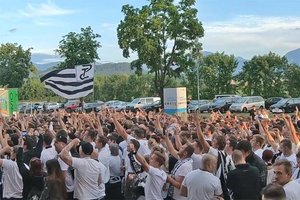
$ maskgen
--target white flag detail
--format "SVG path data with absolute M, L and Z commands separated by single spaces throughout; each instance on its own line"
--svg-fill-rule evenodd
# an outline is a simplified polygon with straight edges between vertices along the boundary
M 50 89 L 56 94 L 67 99 L 73 99 L 87 96 L 89 93 L 93 92 L 94 65 L 92 64 L 83 65 L 75 66 L 75 68 L 71 68 L 60 70 L 56 70 L 48 73 L 41 78 L 41 82 L 45 82 L 45 87 Z

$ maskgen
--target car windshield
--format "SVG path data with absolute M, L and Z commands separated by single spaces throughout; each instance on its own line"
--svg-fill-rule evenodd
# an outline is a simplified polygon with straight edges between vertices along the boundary
M 277 105 L 282 105 L 288 102 L 290 99 L 283 99 L 278 102 L 277 101 Z
M 248 99 L 244 98 L 239 98 L 234 102 L 237 103 L 243 103 Z
M 135 104 L 139 102 L 139 99 L 134 99 L 131 103 L 131 104 Z
M 218 98 L 215 102 L 215 104 L 221 104 L 225 103 L 228 99 L 229 98 Z

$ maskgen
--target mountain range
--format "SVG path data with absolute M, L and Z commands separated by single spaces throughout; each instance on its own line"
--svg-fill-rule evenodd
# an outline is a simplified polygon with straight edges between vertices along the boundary
M 62 60 L 59 56 L 55 55 L 44 54 L 38 53 L 33 53 L 31 59 L 34 64 L 37 68 L 40 74 L 44 74 L 48 72 L 54 67 L 58 65 Z M 96 63 L 96 74 L 110 75 L 115 74 L 133 74 L 134 72 L 135 71 L 130 68 L 130 63 L 128 62 L 122 62 L 116 63 L 110 62 L 112 63 Z M 298 64 L 300 67 L 300 48 L 299 48 L 286 53 L 285 56 L 289 62 L 290 63 Z M 239 56 L 236 56 L 236 60 L 238 61 L 238 65 L 234 74 L 237 74 L 242 71 L 243 66 L 245 61 L 247 61 L 247 59 L 245 59 Z M 202 51 L 203 55 L 206 56 L 214 53 L 207 51 Z

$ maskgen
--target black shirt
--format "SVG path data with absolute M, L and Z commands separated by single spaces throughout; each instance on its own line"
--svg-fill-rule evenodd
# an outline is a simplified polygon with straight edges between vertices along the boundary
M 262 159 L 253 152 L 252 151 L 246 159 L 246 162 L 253 166 L 258 168 L 260 174 L 261 184 L 261 188 L 265 187 L 266 186 L 267 178 L 267 173 L 268 173 L 266 164 L 265 163 Z
M 260 181 L 260 177 L 259 170 L 255 167 L 251 166 L 250 164 L 246 163 L 247 164 L 242 164 L 236 165 L 236 169 L 233 170 L 228 173 L 227 178 L 227 186 L 233 193 L 233 199 L 236 200 L 259 200 L 260 196 L 260 188 L 261 190 Z

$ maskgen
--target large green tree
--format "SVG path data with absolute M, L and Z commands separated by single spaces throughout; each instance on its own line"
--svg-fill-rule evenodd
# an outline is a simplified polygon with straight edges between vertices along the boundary
M 34 71 L 34 67 L 31 61 L 31 48 L 25 49 L 20 45 L 16 44 L 8 43 L 4 44 L 1 44 L 0 49 L 0 85 L 5 86 L 18 88 L 21 87 L 25 79 L 28 78 L 30 71 Z
M 228 94 L 235 93 L 236 87 L 233 83 L 234 81 L 234 72 L 238 65 L 237 61 L 233 55 L 227 55 L 223 53 L 225 52 L 220 53 L 218 52 L 210 55 L 202 56 L 198 61 L 200 62 L 193 66 L 189 67 L 186 73 L 188 79 L 189 91 L 191 92 L 188 94 L 194 98 L 197 97 L 197 77 L 197 73 L 199 73 L 199 85 L 200 97 L 201 99 L 212 98 L 217 94 L 223 94 L 227 93 Z M 199 72 L 196 71 L 199 70 Z
M 42 83 L 41 83 L 39 78 L 32 77 L 32 78 L 27 79 L 20 89 L 19 93 L 20 99 L 25 100 L 39 100 L 45 98 L 48 94 L 46 93 L 46 89 Z
M 65 59 L 62 63 L 60 63 L 58 68 L 62 69 L 63 68 L 68 68 L 73 67 L 76 65 L 86 64 L 95 62 L 99 57 L 97 51 L 97 49 L 101 47 L 100 43 L 98 40 L 98 38 L 102 37 L 98 34 L 93 32 L 92 28 L 89 26 L 86 28 L 81 28 L 81 33 L 79 33 L 71 32 L 64 36 L 63 35 L 63 39 L 59 42 L 59 47 L 56 51 L 61 57 Z
M 292 64 L 286 71 L 285 76 L 285 83 L 287 88 L 288 94 L 289 96 L 296 97 L 300 97 L 300 66 Z
M 286 94 L 285 73 L 289 66 L 288 61 L 286 57 L 282 57 L 274 53 L 270 52 L 269 54 L 261 56 L 254 56 L 250 61 L 246 61 L 242 71 L 239 76 L 239 84 L 244 94 L 251 95 L 260 95 L 264 97 L 280 96 L 284 96 Z
M 119 45 L 123 52 L 123 56 L 126 58 L 130 57 L 130 53 L 133 52 L 137 54 L 138 58 L 131 63 L 131 67 L 136 70 L 136 74 L 141 74 L 144 66 L 148 68 L 150 73 L 154 73 L 154 86 L 157 92 L 162 98 L 163 89 L 168 83 L 170 78 L 179 76 L 182 71 L 188 66 L 193 65 L 193 60 L 188 54 L 195 48 L 200 49 L 201 47 L 199 40 L 203 36 L 204 32 L 201 22 L 197 19 L 197 10 L 195 7 L 195 0 L 182 0 L 176 5 L 173 0 L 150 0 L 148 5 L 142 6 L 142 8 L 135 8 L 130 5 L 124 5 L 122 11 L 125 16 L 118 26 L 117 31 Z M 175 62 L 177 67 L 173 67 Z

